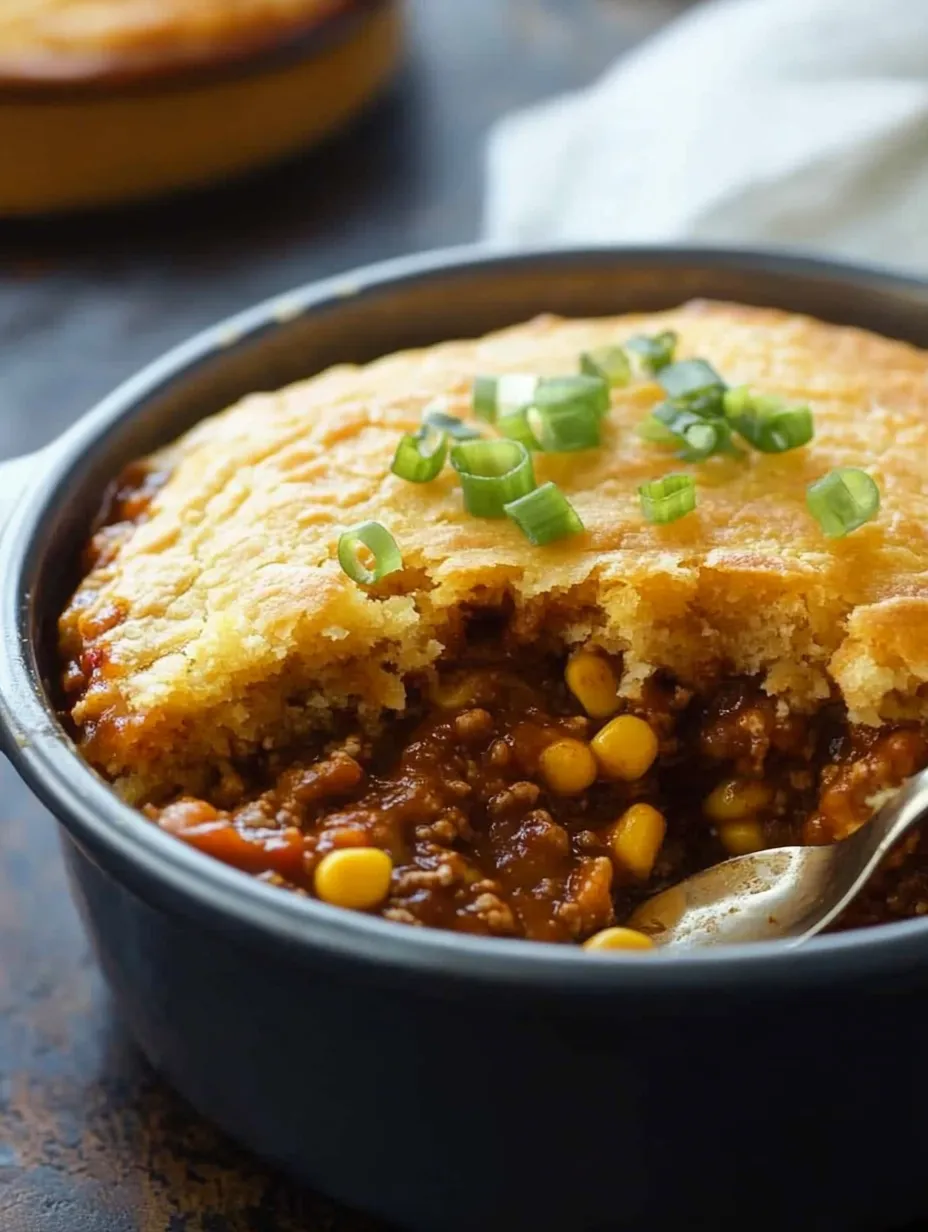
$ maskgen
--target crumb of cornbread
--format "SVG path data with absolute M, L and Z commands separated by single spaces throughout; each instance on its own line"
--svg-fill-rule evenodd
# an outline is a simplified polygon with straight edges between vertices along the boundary
M 404 707 L 404 678 L 428 668 L 453 638 L 463 608 L 509 602 L 518 636 L 594 643 L 624 656 L 623 690 L 631 696 L 656 668 L 666 668 L 688 683 L 717 669 L 762 676 L 769 691 L 807 708 L 839 692 L 858 723 L 928 710 L 928 355 L 902 343 L 780 312 L 699 302 L 672 312 L 588 321 L 541 318 L 487 337 L 393 355 L 362 368 L 342 366 L 277 393 L 255 395 L 203 423 L 152 462 L 171 471 L 150 512 L 108 563 L 90 573 L 61 619 L 62 642 L 100 662 L 72 707 L 85 754 L 132 799 L 202 784 L 203 769 L 324 724 L 333 709 L 360 703 L 367 715 Z M 650 382 L 614 391 L 602 450 L 534 458 L 538 482 L 555 479 L 581 514 L 586 534 L 542 549 L 530 546 L 513 523 L 470 518 L 450 467 L 430 485 L 412 485 L 389 473 L 396 442 L 435 396 L 445 396 L 452 412 L 466 418 L 474 373 L 574 371 L 582 350 L 665 329 L 679 331 L 678 356 L 704 356 L 730 381 L 810 403 L 816 420 L 814 442 L 788 454 L 714 460 L 689 468 L 699 486 L 696 512 L 666 527 L 643 521 L 635 488 L 682 465 L 633 430 L 662 393 Z M 805 509 L 806 485 L 837 466 L 864 466 L 878 482 L 883 502 L 878 518 L 843 540 L 828 541 Z M 340 572 L 335 547 L 345 527 L 368 518 L 384 522 L 401 546 L 406 568 L 368 594 Z
M 0 4 L 0 73 L 9 74 L 58 70 L 65 75 L 69 65 L 99 67 L 148 59 L 171 60 L 212 51 L 220 51 L 240 43 L 261 41 L 345 6 L 345 0 L 157 0 L 17 0 L 12 4 Z

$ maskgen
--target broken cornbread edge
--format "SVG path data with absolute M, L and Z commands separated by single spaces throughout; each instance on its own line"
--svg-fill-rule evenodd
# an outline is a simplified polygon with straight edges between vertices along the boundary
M 202 793 L 233 764 L 270 749 L 283 751 L 332 731 L 338 718 L 352 714 L 369 733 L 406 708 L 410 683 L 430 679 L 440 662 L 452 662 L 473 613 L 507 611 L 507 643 L 556 652 L 587 645 L 622 657 L 621 696 L 634 701 L 654 672 L 667 673 L 695 691 L 711 692 L 726 675 L 760 677 L 766 690 L 796 710 L 809 712 L 837 698 L 846 704 L 850 723 L 879 725 L 885 720 L 928 718 L 928 701 L 919 682 L 928 671 L 928 603 L 902 597 L 852 613 L 836 651 L 821 634 L 844 624 L 845 612 L 811 612 L 802 594 L 765 596 L 762 575 L 747 566 L 737 586 L 728 567 L 723 588 L 715 586 L 710 572 L 695 588 L 678 565 L 656 592 L 646 595 L 603 566 L 572 588 L 535 595 L 522 593 L 511 583 L 479 588 L 436 618 L 427 591 L 382 595 L 346 590 L 335 576 L 321 585 L 312 612 L 303 613 L 317 631 L 298 640 L 314 652 L 286 653 L 300 630 L 282 627 L 278 673 L 258 678 L 243 672 L 229 674 L 227 699 L 191 716 L 192 695 L 169 689 L 144 713 L 130 714 L 117 686 L 94 685 L 74 708 L 83 753 L 129 804 L 147 803 L 178 792 Z M 227 611 L 210 636 L 189 649 L 200 671 L 224 671 L 220 647 L 226 639 L 252 637 L 246 613 Z M 377 635 L 400 627 L 406 631 L 402 641 Z M 106 737 L 118 728 L 117 743 Z

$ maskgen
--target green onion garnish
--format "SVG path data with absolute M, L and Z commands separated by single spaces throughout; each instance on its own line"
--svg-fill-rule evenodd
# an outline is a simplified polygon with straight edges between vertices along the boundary
M 684 474 L 669 474 L 663 478 L 643 484 L 638 489 L 643 515 L 650 523 L 665 524 L 675 521 L 696 508 L 696 493 L 695 484 L 691 476 Z
M 658 380 L 671 398 L 691 398 L 717 391 L 721 392 L 726 388 L 725 383 L 712 367 L 705 360 L 693 359 L 670 364 L 659 371 Z
M 666 331 L 653 336 L 636 336 L 628 339 L 625 345 L 626 352 L 630 352 L 641 370 L 651 375 L 655 375 L 672 362 L 678 338 L 674 331 Z
M 595 415 L 604 415 L 610 408 L 609 387 L 605 379 L 598 375 L 582 374 L 570 376 L 542 378 L 524 374 L 509 374 L 498 377 L 477 377 L 473 386 L 473 402 L 475 413 L 487 422 L 495 422 L 500 418 L 516 414 L 532 405 L 544 408 L 588 407 Z
M 544 545 L 584 531 L 583 523 L 573 507 L 554 482 L 547 482 L 524 496 L 505 505 L 505 513 L 514 520 L 533 545 Z
M 407 434 L 402 437 L 397 447 L 391 469 L 393 473 L 405 480 L 415 483 L 426 483 L 437 477 L 444 465 L 448 449 L 448 438 L 446 433 L 431 425 L 426 425 L 414 435 Z
M 745 387 L 725 391 L 724 410 L 730 421 L 741 436 L 758 451 L 769 453 L 781 453 L 807 444 L 814 435 L 812 415 L 808 407 L 789 402 L 783 398 L 767 395 L 752 395 Z
M 451 465 L 459 474 L 465 506 L 468 512 L 477 517 L 496 518 L 505 516 L 505 505 L 532 491 L 536 485 L 530 453 L 518 440 L 467 440 L 454 445 L 451 451 Z
M 600 420 L 610 407 L 608 386 L 602 378 L 582 373 L 578 376 L 547 378 L 539 382 L 533 404 L 525 411 L 528 427 L 541 448 L 547 452 L 569 452 L 597 447 L 601 438 Z
M 705 417 L 689 409 L 687 405 L 668 400 L 658 405 L 652 413 L 651 421 L 665 430 L 679 448 L 678 457 L 682 460 L 693 462 L 702 461 L 715 454 L 737 452 L 731 440 L 731 428 L 725 420 Z M 639 431 L 649 439 L 665 443 L 667 438 L 662 438 L 657 425 Z
M 515 412 L 527 406 L 532 402 L 540 380 L 537 376 L 526 374 L 508 374 L 499 377 L 489 376 L 478 376 L 473 383 L 473 406 L 475 414 L 488 422 L 495 422 L 498 416 Z
M 621 387 L 627 385 L 631 377 L 631 366 L 628 356 L 622 347 L 613 346 L 582 353 L 580 359 L 581 373 L 602 379 L 611 387 Z
M 552 408 L 560 410 L 582 408 L 598 416 L 606 415 L 610 408 L 609 388 L 605 379 L 600 376 L 585 374 L 545 378 L 539 381 L 532 401 L 533 405 L 541 409 Z
M 531 451 L 538 450 L 542 448 L 529 426 L 526 409 L 499 416 L 495 426 L 501 436 L 518 441 Z
M 680 444 L 678 437 L 658 419 L 652 414 L 638 425 L 636 430 L 639 437 L 646 441 L 665 446 L 676 446 Z
M 601 428 L 600 417 L 584 406 L 551 407 L 531 406 L 525 414 L 528 428 L 542 450 L 546 452 L 571 452 L 598 447 L 601 442 Z
M 817 521 L 828 538 L 840 538 L 855 530 L 875 517 L 880 507 L 880 495 L 878 487 L 870 475 L 858 468 L 840 468 L 831 471 L 822 478 L 809 485 L 806 498 L 809 511 Z
M 349 528 L 339 538 L 337 552 L 340 566 L 351 580 L 360 585 L 372 585 L 386 576 L 403 568 L 402 556 L 394 538 L 383 525 L 375 521 L 366 521 Z M 362 559 L 361 552 L 373 559 L 373 567 L 369 569 Z
M 436 428 L 456 440 L 478 439 L 482 435 L 478 429 L 457 417 L 436 408 L 427 408 L 423 414 L 423 423 Z

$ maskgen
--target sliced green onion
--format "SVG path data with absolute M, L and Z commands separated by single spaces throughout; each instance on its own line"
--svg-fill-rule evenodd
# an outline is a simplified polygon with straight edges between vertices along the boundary
M 751 412 L 755 402 L 755 397 L 747 386 L 737 386 L 726 390 L 723 397 L 723 409 L 726 416 L 733 420 L 739 416 Z
M 468 512 L 477 517 L 496 518 L 505 516 L 505 505 L 532 491 L 536 487 L 531 457 L 524 445 L 517 441 L 500 439 L 467 441 L 454 445 L 451 451 L 451 465 L 459 474 L 465 506 Z
M 557 410 L 584 409 L 597 416 L 606 415 L 610 408 L 609 386 L 604 378 L 598 375 L 580 374 L 568 376 L 545 378 L 539 381 L 531 403 L 539 409 L 553 408 Z
M 489 422 L 495 421 L 496 415 L 496 405 L 498 378 L 479 376 L 474 379 L 472 390 L 472 404 L 474 412 L 478 417 Z
M 621 387 L 627 385 L 631 377 L 631 366 L 627 353 L 622 347 L 613 346 L 582 353 L 580 357 L 581 373 L 602 379 L 611 387 Z
M 505 505 L 505 513 L 514 520 L 532 544 L 541 546 L 584 531 L 582 521 L 568 500 L 554 482 L 547 482 L 524 496 Z
M 696 414 L 704 418 L 716 420 L 725 420 L 725 415 L 723 398 L 725 390 L 721 387 L 716 387 L 700 393 L 674 400 Z
M 636 431 L 639 437 L 649 442 L 665 446 L 677 446 L 681 443 L 674 433 L 652 414 L 637 426 Z
M 528 429 L 544 452 L 572 452 L 598 447 L 601 442 L 601 422 L 599 417 L 585 406 L 572 407 L 532 406 L 525 413 Z
M 668 400 L 658 405 L 652 413 L 651 420 L 654 425 L 644 429 L 642 433 L 647 439 L 656 440 L 660 443 L 674 443 L 680 448 L 677 456 L 683 460 L 693 462 L 702 461 L 715 454 L 737 452 L 731 440 L 731 429 L 726 421 L 719 419 L 707 419 L 691 410 L 684 404 Z M 660 427 L 673 438 L 671 442 L 661 436 Z
M 542 447 L 534 435 L 528 421 L 526 408 L 518 411 L 500 416 L 495 425 L 497 430 L 501 436 L 518 441 L 531 451 L 538 450 Z
M 727 390 L 724 396 L 724 410 L 730 421 L 741 436 L 758 451 L 769 453 L 780 453 L 805 445 L 813 438 L 814 428 L 810 408 L 770 395 L 752 395 L 746 388 Z
M 655 375 L 672 362 L 678 339 L 677 333 L 671 331 L 666 331 L 653 336 L 636 336 L 628 339 L 625 345 L 626 351 L 631 353 L 637 365 L 642 371 L 651 375 Z
M 412 483 L 426 483 L 437 477 L 444 465 L 448 450 L 448 438 L 446 433 L 431 425 L 426 425 L 415 435 L 407 434 L 402 437 L 397 447 L 390 470 L 399 477 Z
M 479 429 L 455 416 L 435 408 L 427 408 L 423 414 L 423 423 L 446 433 L 455 440 L 479 439 L 481 435 Z
M 598 447 L 601 442 L 601 419 L 610 406 L 608 386 L 602 378 L 582 373 L 578 376 L 547 378 L 539 383 L 534 402 L 525 413 L 528 428 L 542 450 L 549 452 L 569 452 Z
M 658 380 L 671 398 L 690 398 L 708 394 L 713 391 L 725 391 L 725 383 L 710 364 L 700 358 L 673 363 L 663 368 L 658 375 Z
M 840 538 L 855 530 L 875 517 L 880 507 L 880 495 L 878 487 L 870 475 L 858 468 L 839 468 L 832 471 L 810 485 L 807 490 L 807 505 L 810 513 L 817 520 L 827 538 Z
M 665 524 L 675 521 L 696 508 L 696 494 L 695 483 L 691 476 L 684 474 L 669 474 L 661 479 L 642 484 L 638 489 L 643 514 L 650 523 Z
M 490 422 L 496 422 L 499 418 L 516 414 L 532 405 L 562 409 L 566 408 L 585 407 L 598 416 L 607 413 L 610 407 L 609 386 L 602 376 L 584 373 L 577 375 L 543 378 L 522 374 L 511 374 L 498 377 L 477 377 L 473 387 L 473 402 L 476 415 Z
M 499 415 L 515 412 L 529 405 L 533 400 L 540 380 L 537 376 L 528 374 L 509 374 L 501 376 L 478 376 L 473 383 L 473 406 L 475 414 L 488 422 L 495 422 Z
M 360 585 L 372 585 L 386 576 L 403 568 L 402 556 L 394 538 L 383 525 L 375 521 L 366 521 L 349 528 L 339 538 L 337 551 L 339 564 L 350 579 Z M 365 554 L 373 558 L 373 567 L 368 569 L 360 554 L 366 549 Z

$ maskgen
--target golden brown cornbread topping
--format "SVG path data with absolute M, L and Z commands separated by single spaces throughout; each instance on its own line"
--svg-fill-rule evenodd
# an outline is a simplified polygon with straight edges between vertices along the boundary
M 722 665 L 803 709 L 837 694 L 858 723 L 928 711 L 928 499 L 922 464 L 928 445 L 928 360 L 906 345 L 776 312 L 716 305 L 698 305 L 654 316 L 585 322 L 542 319 L 484 339 L 387 357 L 364 368 L 342 367 L 275 394 L 256 394 L 197 428 L 150 463 L 170 475 L 144 520 L 83 582 L 61 623 L 68 653 L 89 670 L 72 681 L 73 714 L 91 759 L 132 798 L 148 798 L 161 786 L 199 789 L 203 766 L 302 736 L 335 709 L 359 705 L 368 713 L 404 708 L 406 675 L 429 670 L 460 633 L 462 610 L 508 603 L 515 637 L 593 643 L 623 658 L 622 694 L 633 697 L 656 667 L 669 670 L 686 686 Z M 582 518 L 587 533 L 541 550 L 531 546 L 513 524 L 471 518 L 448 471 L 428 485 L 411 485 L 389 473 L 398 435 L 415 430 L 426 403 L 442 395 L 455 413 L 467 418 L 474 372 L 571 370 L 580 351 L 665 327 L 680 333 L 680 355 L 703 355 L 732 381 L 809 402 L 815 414 L 815 442 L 788 454 L 711 459 L 694 469 L 701 496 L 697 511 L 671 526 L 650 526 L 641 516 L 636 485 L 681 466 L 633 430 L 661 392 L 648 383 L 614 391 L 602 449 L 568 456 L 539 455 L 537 480 L 555 479 Z M 884 495 L 880 517 L 844 540 L 827 541 L 805 508 L 809 480 L 843 465 L 867 465 Z M 384 523 L 401 546 L 406 567 L 369 593 L 350 581 L 336 563 L 337 539 L 346 526 L 369 518 Z

